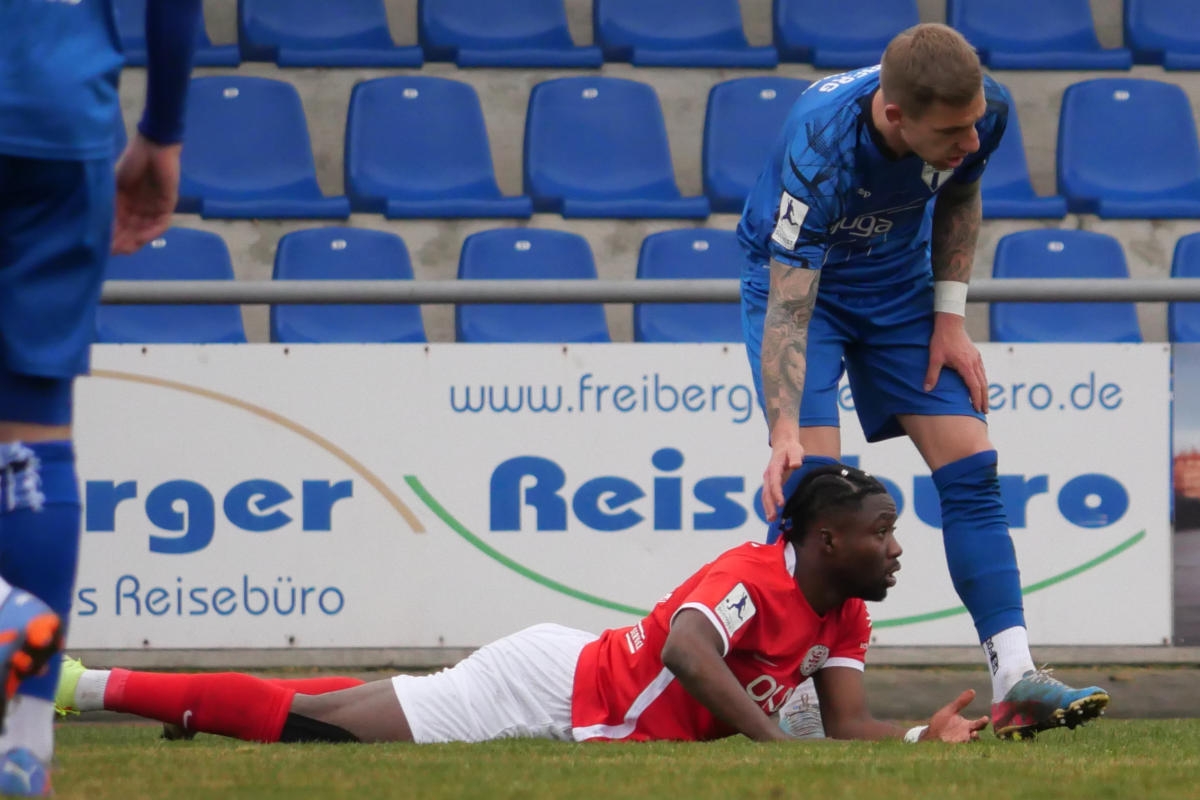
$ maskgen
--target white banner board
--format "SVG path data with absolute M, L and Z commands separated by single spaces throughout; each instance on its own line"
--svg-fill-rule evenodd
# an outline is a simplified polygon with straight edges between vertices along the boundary
M 706 560 L 747 539 L 761 540 L 766 529 L 754 505 L 768 451 L 742 348 L 714 345 L 454 346 L 96 346 L 92 374 L 76 390 L 77 444 L 86 511 L 71 646 L 88 649 L 143 648 L 431 647 L 479 645 L 534 622 L 553 621 L 593 630 L 629 623 Z M 1002 481 L 1022 572 L 1031 639 L 1040 644 L 1159 644 L 1170 635 L 1169 352 L 1163 345 L 983 345 L 992 391 L 991 435 L 1001 454 Z M 898 534 L 905 551 L 898 586 L 872 612 L 880 644 L 971 644 L 977 637 L 947 577 L 936 496 L 928 471 L 907 439 L 866 445 L 844 390 L 843 452 L 888 483 L 903 505 Z

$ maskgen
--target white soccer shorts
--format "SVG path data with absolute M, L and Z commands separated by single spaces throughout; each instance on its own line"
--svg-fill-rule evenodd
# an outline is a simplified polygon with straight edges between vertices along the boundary
M 582 648 L 598 637 L 594 634 L 554 624 L 538 624 L 484 646 L 453 667 L 425 676 L 396 676 L 392 680 L 394 690 L 417 743 L 456 742 L 476 742 L 504 738 L 537 738 L 572 741 L 572 695 L 575 669 Z

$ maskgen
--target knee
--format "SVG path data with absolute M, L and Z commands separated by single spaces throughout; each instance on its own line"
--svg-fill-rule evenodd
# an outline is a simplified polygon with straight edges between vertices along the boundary
M 358 737 L 341 727 L 312 718 L 305 715 L 289 712 L 278 740 L 282 743 L 317 742 L 333 743 L 356 742 L 360 741 Z

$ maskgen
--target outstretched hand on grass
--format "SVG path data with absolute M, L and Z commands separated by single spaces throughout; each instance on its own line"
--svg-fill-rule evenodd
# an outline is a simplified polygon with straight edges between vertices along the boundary
M 979 740 L 979 734 L 988 724 L 989 718 L 984 716 L 971 720 L 962 717 L 961 712 L 975 699 L 976 693 L 972 688 L 963 692 L 955 699 L 937 711 L 931 718 L 927 729 L 921 736 L 922 741 L 966 742 Z

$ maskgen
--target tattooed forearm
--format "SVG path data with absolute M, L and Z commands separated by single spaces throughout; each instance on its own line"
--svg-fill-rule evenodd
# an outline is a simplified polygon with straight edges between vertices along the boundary
M 967 283 L 970 279 L 976 243 L 982 218 L 982 204 L 978 181 L 965 185 L 950 182 L 945 186 L 936 201 L 932 225 L 931 252 L 934 279 L 940 281 L 956 281 Z
M 819 270 L 796 268 L 772 261 L 770 265 L 770 289 L 765 319 L 762 346 L 762 371 L 764 398 L 769 428 L 773 429 L 779 418 L 798 420 L 806 373 L 806 353 L 809 323 L 817 294 Z

